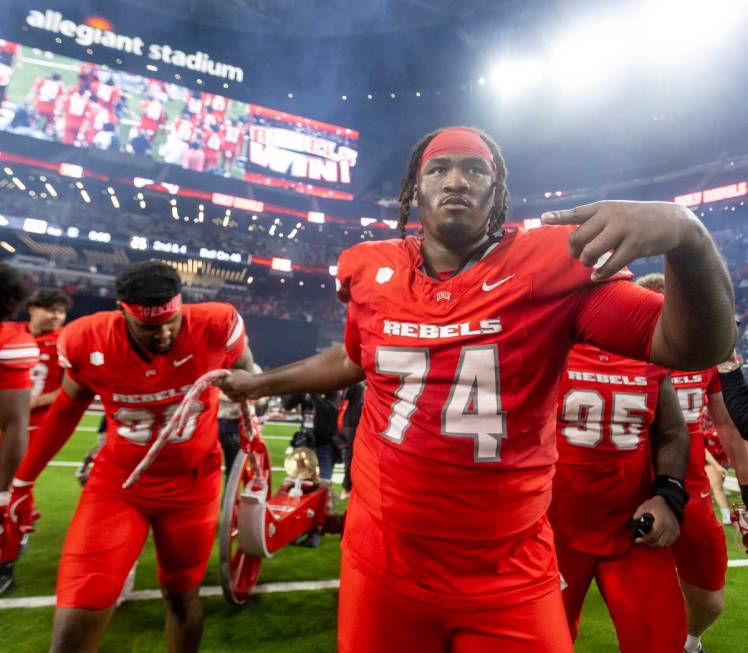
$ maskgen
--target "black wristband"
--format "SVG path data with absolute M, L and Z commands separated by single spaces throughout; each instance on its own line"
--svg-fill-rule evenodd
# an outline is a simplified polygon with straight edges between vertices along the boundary
M 744 506 L 748 506 L 748 484 L 741 484 L 740 486 L 740 490 L 742 499 Z
M 677 478 L 666 475 L 655 475 L 653 496 L 662 496 L 673 511 L 679 522 L 683 522 L 685 507 L 689 499 L 689 496 L 685 489 L 683 481 Z

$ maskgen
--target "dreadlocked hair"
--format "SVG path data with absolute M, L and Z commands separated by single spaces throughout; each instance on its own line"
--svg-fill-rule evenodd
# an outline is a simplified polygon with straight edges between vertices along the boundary
M 492 138 L 479 129 L 470 128 L 477 132 L 488 147 L 491 152 L 496 169 L 495 190 L 495 199 L 490 211 L 487 232 L 489 236 L 496 234 L 506 219 L 508 205 L 507 168 L 499 147 Z M 447 128 L 442 128 L 426 135 L 413 148 L 409 163 L 402 178 L 399 198 L 400 202 L 400 212 L 398 224 L 401 238 L 406 238 L 406 226 L 410 217 L 411 202 L 415 193 L 418 176 L 422 161 L 423 154 L 428 145 L 436 136 Z
M 167 303 L 181 291 L 182 283 L 178 273 L 172 266 L 156 261 L 146 261 L 132 264 L 126 267 L 118 276 L 115 281 L 117 298 L 125 303 L 146 306 L 157 306 Z
M 18 270 L 4 263 L 0 263 L 0 321 L 6 320 L 14 315 L 21 306 L 28 293 L 27 288 L 21 275 Z

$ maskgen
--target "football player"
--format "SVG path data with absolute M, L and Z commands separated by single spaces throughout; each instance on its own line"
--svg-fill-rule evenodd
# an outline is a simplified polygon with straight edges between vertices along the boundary
M 704 411 L 708 411 L 717 432 L 721 444 L 734 468 L 740 485 L 748 484 L 748 451 L 728 413 L 722 395 L 717 369 L 713 367 L 696 371 L 672 371 L 672 383 L 677 393 L 689 431 L 691 440 L 690 460 L 686 477 L 686 489 L 690 496 L 680 537 L 673 549 L 688 612 L 688 636 L 685 647 L 687 653 L 703 652 L 701 637 L 708 627 L 718 618 L 724 607 L 724 586 L 727 567 L 727 553 L 724 531 L 716 517 L 711 498 L 711 487 L 705 469 L 705 434 L 702 427 Z M 660 293 L 665 293 L 665 277 L 660 274 L 651 274 L 637 280 L 638 285 Z
M 686 499 L 683 481 L 688 463 L 689 436 L 677 398 L 664 367 L 611 354 L 590 345 L 578 344 L 571 350 L 558 395 L 557 442 L 559 457 L 553 482 L 553 498 L 549 512 L 564 589 L 562 593 L 572 639 L 577 639 L 581 611 L 590 584 L 594 578 L 608 607 L 622 653 L 681 653 L 687 631 L 685 607 L 670 546 L 677 537 Z M 635 528 L 647 525 L 632 537 L 632 519 Z
M 64 291 L 54 288 L 42 288 L 36 290 L 27 301 L 27 308 L 30 319 L 27 325 L 29 333 L 35 338 L 40 351 L 39 363 L 31 370 L 32 388 L 31 413 L 29 423 L 30 436 L 38 428 L 61 387 L 63 371 L 59 363 L 57 352 L 57 342 L 63 325 L 72 306 L 72 300 Z
M 243 322 L 232 306 L 215 302 L 182 306 L 180 277 L 172 267 L 155 261 L 129 265 L 116 279 L 118 310 L 83 317 L 66 326 L 59 340 L 60 362 L 66 370 L 62 387 L 16 474 L 11 491 L 11 504 L 22 505 L 16 518 L 21 528 L 31 526 L 31 488 L 39 473 L 74 431 L 94 394 L 100 395 L 107 418 L 106 439 L 86 483 L 65 540 L 58 572 L 57 601 L 50 652 L 95 650 L 113 610 L 126 577 L 152 528 L 158 557 L 158 577 L 166 602 L 166 633 L 169 651 L 197 651 L 202 631 L 202 612 L 198 591 L 212 549 L 221 484 L 221 456 L 217 436 L 218 388 L 212 388 L 202 396 L 202 411 L 190 417 L 183 432 L 174 435 L 142 478 L 128 491 L 121 486 L 197 378 L 209 371 L 226 367 L 251 370 L 252 358 L 245 341 Z
M 29 410 L 31 398 L 31 380 L 30 371 L 38 361 L 39 350 L 35 341 L 22 322 L 7 322 L 17 311 L 28 293 L 18 271 L 0 262 L 0 596 L 13 584 L 13 565 L 20 549 L 22 534 L 15 531 L 8 533 L 9 485 L 27 446 Z
M 236 372 L 219 384 L 232 399 L 342 388 L 366 379 L 367 389 L 352 468 L 353 490 L 348 504 L 340 588 L 339 649 L 345 653 L 453 652 L 571 653 L 572 647 L 563 605 L 552 533 L 547 517 L 555 457 L 555 414 L 558 385 L 569 349 L 575 341 L 588 342 L 629 357 L 651 360 L 662 366 L 703 367 L 726 357 L 735 338 L 731 283 L 708 232 L 688 209 L 669 203 L 601 202 L 543 216 L 549 225 L 532 231 L 503 227 L 507 209 L 506 165 L 494 141 L 476 130 L 459 126 L 429 134 L 414 149 L 401 189 L 400 229 L 403 237 L 412 205 L 418 208 L 423 235 L 358 245 L 341 253 L 337 277 L 339 296 L 348 306 L 345 344 L 256 377 Z M 670 290 L 665 299 L 621 280 L 618 271 L 636 257 L 666 254 Z M 611 249 L 615 253 L 590 270 Z

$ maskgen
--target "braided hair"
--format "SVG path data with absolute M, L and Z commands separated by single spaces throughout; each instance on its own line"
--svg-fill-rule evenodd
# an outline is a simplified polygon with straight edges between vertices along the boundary
M 508 204 L 507 169 L 506 164 L 501 154 L 499 147 L 492 138 L 480 130 L 474 129 L 486 144 L 491 152 L 496 169 L 495 187 L 496 191 L 494 202 L 490 212 L 487 231 L 489 236 L 496 234 L 506 219 Z M 435 131 L 426 135 L 414 146 L 409 163 L 402 178 L 400 193 L 400 212 L 398 224 L 401 238 L 405 238 L 407 224 L 410 216 L 411 202 L 415 193 L 419 170 L 421 166 L 423 153 L 433 138 L 446 129 L 446 128 Z

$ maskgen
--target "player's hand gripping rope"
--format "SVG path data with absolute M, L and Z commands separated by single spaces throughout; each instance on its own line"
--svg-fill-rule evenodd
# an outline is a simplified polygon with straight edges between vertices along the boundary
M 202 409 L 198 399 L 208 386 L 229 375 L 231 371 L 224 369 L 207 372 L 197 380 L 185 396 L 169 421 L 162 429 L 146 454 L 123 484 L 124 489 L 130 488 L 150 466 L 169 438 L 182 432 L 190 418 Z M 242 415 L 240 426 L 243 448 L 260 432 L 259 425 L 253 406 L 245 401 L 240 404 Z M 247 438 L 246 429 L 248 425 L 250 434 Z

